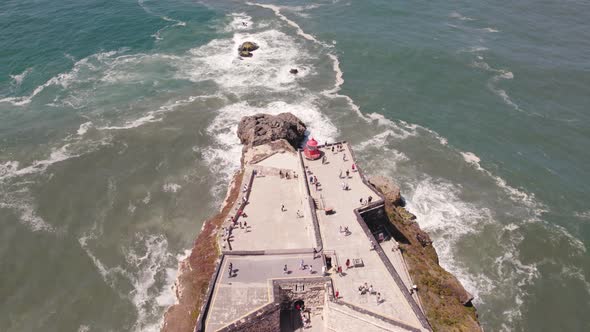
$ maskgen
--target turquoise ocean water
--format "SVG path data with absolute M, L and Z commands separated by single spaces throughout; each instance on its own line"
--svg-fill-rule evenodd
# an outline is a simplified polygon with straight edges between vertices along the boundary
M 443 266 L 457 276 L 474 296 L 482 324 L 487 331 L 590 331 L 590 204 L 590 112 L 590 5 L 584 1 L 528 1 L 508 2 L 456 1 L 441 3 L 426 1 L 297 1 L 249 3 L 238 1 L 141 0 L 93 1 L 6 0 L 0 3 L 0 254 L 0 331 L 158 331 L 165 308 L 174 302 L 173 286 L 178 263 L 198 233 L 203 221 L 218 209 L 231 176 L 239 166 L 240 146 L 234 132 L 242 115 L 290 111 L 309 124 L 310 134 L 321 141 L 343 139 L 351 141 L 368 173 L 390 175 L 400 183 L 409 208 L 434 239 Z M 236 46 L 247 39 L 262 46 L 251 59 L 238 60 Z M 300 69 L 296 77 L 287 72 L 293 67 Z

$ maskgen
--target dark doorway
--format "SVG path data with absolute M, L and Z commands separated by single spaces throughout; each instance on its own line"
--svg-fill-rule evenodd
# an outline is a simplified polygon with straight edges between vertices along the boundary
M 326 261 L 326 269 L 329 270 L 332 268 L 332 258 L 328 256 L 325 257 Z
M 288 309 L 281 310 L 280 317 L 280 328 L 281 332 L 288 332 L 301 331 L 304 325 L 302 319 L 301 315 L 304 308 L 304 301 L 298 300 L 293 303 Z

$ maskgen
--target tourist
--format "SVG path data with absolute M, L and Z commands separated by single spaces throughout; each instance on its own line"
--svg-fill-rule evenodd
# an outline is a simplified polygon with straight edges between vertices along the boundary
M 346 171 L 346 177 L 349 178 L 350 176 L 349 175 L 350 173 L 348 169 Z
M 313 259 L 315 259 L 317 254 L 318 254 L 318 252 L 316 248 L 313 248 Z
M 297 210 L 297 214 L 296 212 L 298 218 L 302 218 L 303 216 L 302 212 L 299 210 Z
M 244 227 L 246 230 L 248 226 L 247 225 L 247 221 L 244 221 Z
M 241 221 L 239 223 L 240 229 L 243 229 L 243 225 Z
M 346 263 L 346 268 L 349 269 L 350 267 L 350 259 L 347 259 L 345 265 Z
M 317 176 L 314 176 L 314 183 L 317 183 L 318 181 Z
M 346 186 L 344 182 L 342 182 L 341 185 L 342 190 L 347 190 L 345 189 L 346 187 Z
M 283 178 L 283 174 L 282 170 L 279 170 L 279 174 L 281 179 Z
M 309 181 L 312 185 L 313 183 L 314 177 L 312 176 L 310 176 Z
M 353 172 L 355 172 L 356 171 L 356 167 L 354 163 L 353 163 L 351 167 Z
M 343 172 L 341 168 L 339 174 L 339 176 L 340 180 L 342 177 Z
M 343 161 L 346 161 L 346 153 L 344 153 L 343 156 Z
M 244 192 L 245 192 L 249 189 L 248 188 L 247 184 L 244 184 L 243 191 Z
M 287 264 L 285 264 L 283 269 L 283 273 L 286 274 L 288 274 L 288 269 Z
M 343 227 L 341 224 L 339 227 L 339 232 L 342 233 L 344 232 Z
M 339 292 L 340 291 L 336 290 L 334 295 L 336 299 L 339 299 Z
M 313 274 L 313 270 L 312 265 L 309 265 L 309 273 L 312 274 Z
M 351 231 L 350 233 L 348 226 L 346 226 L 345 225 L 344 230 L 346 236 L 350 235 Z
M 334 146 L 332 146 L 331 149 L 332 153 L 334 153 Z
M 370 295 L 374 294 L 374 290 L 373 285 L 370 285 L 369 290 L 369 294 L 372 294 Z
M 326 267 L 324 266 L 322 266 L 322 276 L 326 276 Z
M 361 199 L 359 200 L 361 205 L 365 205 L 364 204 L 363 198 L 359 198 Z
M 247 197 L 245 196 L 243 196 L 243 202 L 246 203 L 247 203 Z
M 338 265 L 337 272 L 341 278 L 343 276 L 342 272 L 342 268 L 343 267 L 339 266 Z
M 231 278 L 233 274 L 233 265 L 230 261 L 229 266 L 229 277 Z
M 302 258 L 300 264 L 300 269 L 302 270 L 306 269 L 305 268 L 304 260 Z
M 376 250 L 376 246 L 374 242 L 372 241 L 370 241 L 370 250 Z
M 382 294 L 378 293 L 377 294 L 376 300 L 377 304 L 380 304 L 381 302 L 381 295 Z
M 370 204 L 371 203 L 373 198 L 371 197 L 373 196 L 369 196 L 368 199 L 368 204 Z
M 281 211 L 284 212 L 285 211 L 285 207 L 283 203 L 281 206 Z

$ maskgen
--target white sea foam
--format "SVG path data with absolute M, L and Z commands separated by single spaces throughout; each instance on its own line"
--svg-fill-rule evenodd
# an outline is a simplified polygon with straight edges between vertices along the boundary
M 93 123 L 89 121 L 90 122 L 86 122 L 80 125 L 78 131 L 77 129 L 77 134 L 80 136 L 82 136 L 87 133 L 90 128 L 92 128 L 93 124 Z
M 176 78 L 189 80 L 194 82 L 213 81 L 226 91 L 230 91 L 235 94 L 249 93 L 257 89 L 265 89 L 271 91 L 287 91 L 298 87 L 296 82 L 315 72 L 309 63 L 311 59 L 310 55 L 296 43 L 295 39 L 277 30 L 272 29 L 254 33 L 236 32 L 231 39 L 217 39 L 203 46 L 190 50 L 188 57 L 184 57 L 182 61 L 177 61 L 172 63 L 177 69 Z M 260 47 L 251 58 L 240 59 L 237 55 L 237 48 L 245 41 L 251 41 L 257 43 Z M 298 68 L 299 72 L 296 76 L 289 73 L 290 68 Z
M 481 61 L 472 63 L 474 67 L 485 70 L 489 72 L 495 73 L 495 75 L 488 81 L 487 86 L 492 92 L 500 97 L 506 104 L 510 106 L 515 110 L 521 112 L 528 113 L 521 109 L 518 104 L 513 101 L 505 90 L 498 87 L 498 82 L 502 80 L 510 80 L 514 78 L 514 74 L 512 72 L 502 69 L 497 69 L 493 68 L 483 61 Z
M 26 76 L 32 72 L 33 68 L 31 67 L 25 69 L 22 73 L 9 76 L 12 78 L 13 82 L 12 82 L 14 86 L 19 87 L 22 83 L 26 77 Z
M 167 193 L 177 193 L 182 187 L 181 185 L 174 183 L 167 183 L 162 186 L 162 190 Z
M 442 266 L 458 278 L 469 292 L 475 295 L 475 303 L 483 303 L 487 297 L 498 297 L 497 289 L 502 289 L 501 295 L 502 301 L 511 303 L 511 309 L 505 313 L 507 326 L 513 326 L 513 322 L 522 317 L 521 306 L 527 294 L 525 290 L 539 278 L 539 272 L 536 263 L 526 264 L 520 260 L 518 247 L 524 238 L 520 227 L 513 224 L 503 227 L 495 220 L 492 211 L 484 206 L 464 201 L 461 197 L 461 187 L 442 180 L 436 180 L 426 177 L 414 184 L 406 197 L 408 209 L 417 216 L 417 220 L 421 227 L 431 235 Z M 489 269 L 469 266 L 460 259 L 462 255 L 457 252 L 461 240 L 481 237 L 484 230 L 489 237 L 492 229 L 493 236 L 497 237 L 497 245 L 491 247 L 482 264 L 494 268 L 492 273 Z
M 229 15 L 231 22 L 224 27 L 224 31 L 229 32 L 249 30 L 254 26 L 253 21 L 251 17 L 245 13 L 241 12 L 242 13 L 233 13 Z
M 153 34 L 150 36 L 154 37 L 157 41 L 163 40 L 163 37 L 161 36 L 164 31 L 174 27 L 182 27 L 186 26 L 186 22 L 178 20 L 165 16 L 161 16 L 160 18 L 165 21 L 169 22 L 173 22 L 174 24 L 169 25 L 165 26 L 157 31 Z
M 588 211 L 579 211 L 574 213 L 574 216 L 580 219 L 586 220 L 590 220 L 590 210 L 586 210 Z M 0 176 L 1 174 L 1 164 L 0 166 Z
M 151 199 L 151 193 L 149 190 L 146 194 L 146 195 L 142 200 L 143 204 L 146 205 L 150 203 Z
M 0 201 L 0 208 L 9 209 L 15 211 L 18 215 L 20 222 L 29 228 L 32 232 L 39 232 L 39 231 L 52 233 L 56 231 L 54 227 L 48 223 L 41 217 L 37 215 L 35 206 L 30 198 L 30 195 L 23 195 L 28 194 L 28 190 L 22 192 L 15 198 L 14 196 L 10 197 L 2 197 L 2 201 Z
M 476 53 L 477 53 L 489 50 L 487 47 L 481 46 L 472 46 L 461 50 L 461 52 Z
M 90 326 L 86 325 L 80 325 L 78 329 L 78 332 L 89 332 L 90 330 Z
M 480 293 L 485 293 L 491 290 L 492 280 L 483 274 L 477 275 L 470 272 L 464 264 L 457 260 L 455 251 L 457 242 L 464 236 L 479 233 L 485 225 L 493 222 L 490 210 L 462 201 L 459 197 L 460 188 L 452 184 L 427 177 L 412 186 L 414 187 L 407 197 L 407 208 L 416 215 L 420 226 L 434 238 L 434 244 L 440 259 L 441 265 L 459 278 L 467 290 L 480 300 Z
M 449 17 L 457 19 L 464 21 L 474 21 L 475 19 L 468 17 L 464 16 L 458 12 L 454 11 L 449 14 Z
M 492 178 L 499 187 L 503 189 L 514 202 L 524 205 L 531 210 L 532 216 L 528 221 L 538 221 L 540 216 L 547 211 L 547 207 L 543 204 L 537 201 L 534 194 L 525 192 L 523 189 L 518 189 L 508 185 L 506 181 L 500 177 L 493 174 L 481 166 L 481 159 L 472 152 L 459 152 L 467 163 L 469 163 L 479 171 Z
M 163 322 L 163 310 L 174 302 L 174 295 L 172 288 L 176 275 L 177 258 L 169 252 L 167 239 L 162 235 L 151 235 L 137 234 L 130 247 L 122 247 L 124 263 L 113 267 L 106 266 L 94 253 L 91 249 L 91 242 L 99 241 L 102 233 L 96 223 L 91 231 L 78 239 L 81 247 L 93 262 L 104 282 L 121 296 L 127 298 L 134 304 L 137 314 L 137 319 L 131 331 L 159 331 Z M 127 294 L 126 289 L 130 286 L 132 290 Z
M 493 28 L 487 27 L 482 29 L 480 29 L 486 32 L 493 33 L 498 33 L 499 31 L 499 30 Z
M 83 81 L 79 74 L 81 70 L 94 70 L 98 69 L 92 64 L 92 61 L 96 60 L 100 61 L 106 58 L 111 57 L 119 51 L 111 51 L 109 52 L 104 52 L 92 55 L 76 62 L 70 71 L 58 74 L 47 81 L 43 84 L 35 88 L 30 95 L 13 97 L 7 97 L 0 100 L 0 102 L 10 103 L 16 106 L 23 106 L 29 104 L 33 99 L 35 97 L 47 88 L 51 86 L 57 86 L 66 89 L 74 82 L 78 82 Z

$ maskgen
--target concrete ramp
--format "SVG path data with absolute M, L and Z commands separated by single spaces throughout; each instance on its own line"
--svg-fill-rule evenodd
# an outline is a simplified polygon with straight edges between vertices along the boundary
M 417 332 L 422 330 L 418 328 L 410 326 L 401 322 L 396 322 L 392 320 L 379 318 L 375 315 L 359 311 L 354 309 L 349 306 L 331 301 L 327 301 L 326 315 L 328 320 L 326 325 L 330 330 L 337 331 L 352 331 L 375 332 L 387 332 L 385 331 L 406 332 L 410 331 Z

